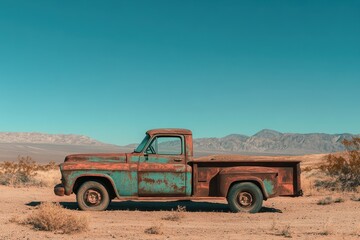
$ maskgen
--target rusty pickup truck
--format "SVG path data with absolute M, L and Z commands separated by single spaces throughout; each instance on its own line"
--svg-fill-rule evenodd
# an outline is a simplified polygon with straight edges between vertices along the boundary
M 54 191 L 57 196 L 69 195 L 75 192 L 79 208 L 83 210 L 105 210 L 112 199 L 129 200 L 199 200 L 226 199 L 232 212 L 237 212 L 241 211 L 255 213 L 262 208 L 263 200 L 278 196 L 302 196 L 300 181 L 300 161 L 296 161 L 282 157 L 226 155 L 215 155 L 206 157 L 194 158 L 192 132 L 186 129 L 154 129 L 146 132 L 146 136 L 136 149 L 131 153 L 99 154 L 82 154 L 70 155 L 66 157 L 64 163 L 60 164 L 60 169 L 62 177 L 62 183 L 55 186 Z

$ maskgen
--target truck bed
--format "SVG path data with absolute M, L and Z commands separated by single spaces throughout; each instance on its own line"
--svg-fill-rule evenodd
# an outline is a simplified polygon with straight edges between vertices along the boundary
M 220 196 L 224 195 L 229 186 L 222 180 L 224 175 L 238 177 L 244 176 L 244 178 L 253 177 L 264 180 L 270 176 L 272 176 L 271 181 L 276 192 L 274 192 L 265 197 L 284 196 L 301 196 L 300 173 L 300 161 L 296 159 L 296 156 L 254 156 L 232 155 L 213 155 L 209 156 L 196 158 L 188 162 L 193 167 L 193 187 L 194 195 L 199 197 L 212 196 Z

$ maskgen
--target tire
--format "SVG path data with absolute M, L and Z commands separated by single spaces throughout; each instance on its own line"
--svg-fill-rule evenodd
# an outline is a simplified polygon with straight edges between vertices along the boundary
M 230 208 L 232 212 L 242 212 L 257 213 L 262 207 L 263 199 L 263 195 L 261 191 L 258 186 L 253 183 L 249 182 L 241 182 L 243 183 L 238 183 L 232 186 L 229 191 L 227 198 L 228 203 Z
M 78 191 L 76 196 L 78 205 L 81 210 L 88 211 L 101 211 L 106 210 L 110 202 L 109 194 L 105 186 L 102 184 L 98 182 L 94 181 L 87 181 L 81 185 Z

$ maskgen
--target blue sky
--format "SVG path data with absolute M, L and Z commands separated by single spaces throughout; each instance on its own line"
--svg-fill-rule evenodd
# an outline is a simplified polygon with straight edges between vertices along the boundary
M 178 127 L 192 129 L 196 137 L 220 137 L 232 133 L 241 133 L 251 135 L 264 128 L 269 128 L 284 132 L 360 133 L 360 1 L 354 1 L 46 1 L 24 1 L 2 0 L 0 4 L 0 131 L 17 131 L 84 134 L 103 141 L 121 145 L 139 141 L 147 129 L 163 127 Z

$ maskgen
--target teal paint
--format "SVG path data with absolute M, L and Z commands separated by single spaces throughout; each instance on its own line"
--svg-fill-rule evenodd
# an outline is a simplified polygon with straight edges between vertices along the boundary
M 89 157 L 88 161 L 91 162 L 105 162 L 103 163 L 108 162 L 125 162 L 126 158 L 125 157 L 121 157 L 118 159 L 106 159 L 99 157 Z
M 181 194 L 185 195 L 186 186 L 185 183 L 185 173 L 177 173 L 159 172 L 141 173 L 139 185 L 139 194 L 143 193 L 150 194 Z
M 146 162 L 151 163 L 167 163 L 169 162 L 169 158 L 153 157 L 149 156 L 147 160 L 145 160 Z
M 68 172 L 66 171 L 63 172 L 67 174 L 65 185 L 64 186 L 66 191 L 70 192 L 72 191 L 71 187 L 72 188 L 77 178 L 84 175 L 95 174 L 99 172 L 95 170 L 78 170 L 74 171 L 70 171 L 70 173 L 66 173 Z
M 274 186 L 272 181 L 266 179 L 262 182 L 264 182 L 265 189 L 268 194 L 268 195 L 272 195 L 274 192 Z
M 135 171 L 130 172 L 120 171 L 115 171 L 110 174 L 110 175 L 114 182 L 118 193 L 121 196 L 133 196 L 137 195 L 138 189 L 137 190 L 138 185 L 137 172 Z
M 127 172 L 129 171 L 119 171 L 99 170 L 78 170 L 70 173 L 67 178 L 68 180 L 65 185 L 65 189 L 69 189 L 73 187 L 74 181 L 80 177 L 84 176 L 95 175 L 94 177 L 105 177 L 112 180 L 115 186 L 115 190 L 119 196 L 136 196 L 138 191 L 138 185 L 137 172 L 135 171 Z
M 192 192 L 192 172 L 186 172 L 186 196 L 191 196 Z
M 130 161 L 130 162 L 135 163 L 137 163 L 139 160 L 139 156 L 131 156 Z

